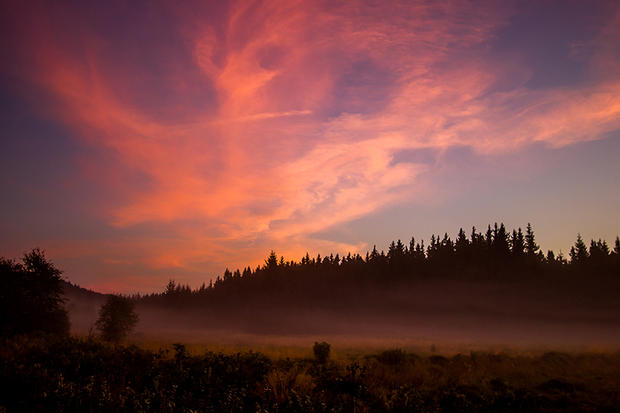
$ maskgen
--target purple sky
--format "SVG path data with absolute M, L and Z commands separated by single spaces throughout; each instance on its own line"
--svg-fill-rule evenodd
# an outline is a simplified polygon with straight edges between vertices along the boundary
M 532 223 L 542 248 L 567 252 L 579 231 L 586 238 L 613 240 L 620 230 L 620 5 L 617 1 L 447 2 L 296 2 L 292 1 L 232 2 L 20 2 L 6 4 L 0 19 L 0 186 L 4 196 L 0 208 L 0 255 L 15 257 L 32 247 L 43 247 L 71 281 L 106 292 L 160 291 L 170 278 L 196 286 L 230 268 L 260 264 L 271 248 L 289 259 L 299 259 L 304 253 L 364 252 L 375 244 L 384 249 L 392 239 L 422 238 L 502 221 L 510 228 Z

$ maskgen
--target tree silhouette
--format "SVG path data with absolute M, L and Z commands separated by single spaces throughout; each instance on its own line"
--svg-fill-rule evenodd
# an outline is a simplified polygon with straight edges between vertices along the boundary
M 582 264 L 586 262 L 589 257 L 589 254 L 586 245 L 583 240 L 580 234 L 578 234 L 577 239 L 574 246 L 570 249 L 571 264 Z
M 525 239 L 525 249 L 528 256 L 534 256 L 536 255 L 538 250 L 539 250 L 539 246 L 536 244 L 535 239 L 534 232 L 530 223 L 527 224 Z
M 265 261 L 265 268 L 269 270 L 275 270 L 278 266 L 278 259 L 276 253 L 272 250 L 270 253 L 269 257 Z
M 283 259 L 271 251 L 263 264 L 254 269 L 247 267 L 242 272 L 226 270 L 206 286 L 196 290 L 174 284 L 161 294 L 153 294 L 140 298 L 145 305 L 175 306 L 203 311 L 214 325 L 229 322 L 247 323 L 262 314 L 269 319 L 283 313 L 315 308 L 327 311 L 354 311 L 362 313 L 370 309 L 389 309 L 399 315 L 403 310 L 391 299 L 393 291 L 406 292 L 415 287 L 417 282 L 434 279 L 448 282 L 455 279 L 495 283 L 518 281 L 517 288 L 532 282 L 554 283 L 558 281 L 575 280 L 574 285 L 592 285 L 597 283 L 620 282 L 620 238 L 614 243 L 614 252 L 604 240 L 592 241 L 589 252 L 581 236 L 571 251 L 571 262 L 567 261 L 561 252 L 557 254 L 552 251 L 543 254 L 536 242 L 531 224 L 525 230 L 508 230 L 503 223 L 488 226 L 485 234 L 472 228 L 470 239 L 460 229 L 454 241 L 446 234 L 442 236 L 432 235 L 428 246 L 412 237 L 406 246 L 400 241 L 390 242 L 387 253 L 374 247 L 363 255 L 350 253 L 344 256 L 336 253 L 311 257 L 307 252 L 299 261 Z
M 606 242 L 600 239 L 597 241 L 591 240 L 591 243 L 589 251 L 589 255 L 594 264 L 603 265 L 610 254 L 610 250 Z
M 110 295 L 105 303 L 100 307 L 99 316 L 95 324 L 97 328 L 101 333 L 102 338 L 106 341 L 115 342 L 119 342 L 134 328 L 138 321 L 138 316 L 134 309 L 134 303 L 127 298 L 115 295 Z
M 516 257 L 522 257 L 524 253 L 525 249 L 525 240 L 521 228 L 518 228 L 518 231 L 513 230 L 511 243 L 511 247 L 512 255 Z
M 324 342 L 315 342 L 313 347 L 313 351 L 316 361 L 321 364 L 325 364 L 329 357 L 331 347 L 329 343 L 322 341 Z
M 19 334 L 42 333 L 68 335 L 70 326 L 68 316 L 62 296 L 62 272 L 53 265 L 45 256 L 44 252 L 38 249 L 34 249 L 24 255 L 21 263 L 5 259 L 0 257 L 0 331 L 3 337 Z
M 496 222 L 494 226 L 493 237 L 493 241 L 494 253 L 497 258 L 504 259 L 510 255 L 510 251 L 509 236 L 503 223 L 499 227 Z

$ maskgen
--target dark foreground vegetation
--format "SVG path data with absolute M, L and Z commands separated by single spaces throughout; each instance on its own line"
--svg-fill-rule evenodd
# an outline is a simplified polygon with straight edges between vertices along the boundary
M 228 412 L 254 411 L 267 412 L 397 412 L 408 411 L 431 412 L 620 412 L 620 354 L 580 354 L 548 353 L 535 356 L 481 353 L 444 357 L 439 355 L 421 356 L 397 350 L 390 350 L 347 361 L 330 361 L 322 347 L 313 359 L 291 359 L 273 360 L 254 352 L 229 355 L 208 352 L 197 356 L 188 354 L 180 344 L 172 351 L 149 352 L 135 347 L 115 346 L 92 340 L 71 339 L 53 340 L 15 338 L 0 345 L 0 410 L 20 412 L 29 411 Z

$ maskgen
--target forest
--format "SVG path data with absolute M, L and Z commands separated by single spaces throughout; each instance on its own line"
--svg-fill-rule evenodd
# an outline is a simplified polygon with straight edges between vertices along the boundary
M 323 297 L 341 289 L 352 290 L 362 290 L 368 287 L 375 289 L 429 279 L 498 282 L 516 280 L 523 284 L 539 279 L 558 277 L 587 280 L 615 277 L 620 268 L 620 238 L 616 238 L 613 251 L 605 240 L 591 241 L 589 248 L 579 234 L 568 258 L 549 250 L 544 254 L 536 242 L 532 227 L 528 224 L 525 234 L 521 228 L 508 232 L 504 225 L 495 223 L 492 228 L 490 224 L 484 234 L 473 228 L 470 237 L 460 228 L 457 238 L 453 240 L 446 234 L 442 237 L 433 235 L 427 247 L 422 240 L 418 242 L 412 237 L 407 246 L 400 240 L 390 243 L 387 253 L 375 247 L 364 255 L 350 253 L 345 256 L 335 255 L 310 257 L 307 253 L 300 261 L 287 261 L 272 250 L 262 266 L 232 271 L 226 269 L 224 274 L 195 290 L 171 280 L 162 293 L 133 297 L 146 303 L 166 302 L 172 304 L 186 305 L 199 301 L 215 303 L 239 296 L 263 294 L 288 295 L 293 292 L 295 302 L 305 294 L 317 299 L 319 290 Z
M 591 240 L 588 246 L 579 234 L 567 257 L 549 250 L 545 254 L 537 243 L 532 225 L 510 231 L 502 224 L 495 223 L 482 233 L 473 228 L 468 236 L 462 228 L 454 241 L 448 235 L 432 236 L 429 243 L 413 238 L 406 244 L 399 240 L 392 242 L 386 252 L 374 248 L 363 256 L 359 254 L 335 255 L 310 257 L 307 253 L 300 261 L 286 260 L 272 251 L 263 264 L 255 268 L 229 270 L 196 290 L 171 280 L 162 293 L 132 297 L 143 312 L 165 309 L 167 314 L 192 314 L 182 320 L 192 325 L 214 328 L 235 328 L 252 332 L 320 332 L 341 330 L 348 333 L 382 322 L 371 322 L 374 318 L 406 326 L 417 316 L 426 318 L 440 313 L 464 315 L 472 309 L 480 313 L 504 313 L 511 317 L 571 317 L 576 312 L 597 322 L 607 318 L 616 323 L 620 314 L 616 299 L 620 284 L 620 239 L 616 238 L 612 249 L 604 240 Z

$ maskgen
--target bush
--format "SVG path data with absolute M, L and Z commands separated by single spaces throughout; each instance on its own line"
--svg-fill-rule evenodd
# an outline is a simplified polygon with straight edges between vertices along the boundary
M 313 351 L 315 358 L 318 362 L 322 364 L 326 363 L 329 357 L 330 351 L 330 347 L 332 346 L 326 342 L 315 342 L 313 347 Z

